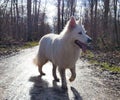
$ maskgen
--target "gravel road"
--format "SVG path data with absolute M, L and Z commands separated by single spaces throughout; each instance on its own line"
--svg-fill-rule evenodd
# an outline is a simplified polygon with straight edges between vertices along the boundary
M 52 65 L 49 61 L 48 63 L 44 65 L 43 69 L 46 74 L 46 76 L 40 77 L 36 66 L 32 63 L 32 61 L 36 54 L 38 49 L 38 47 L 34 47 L 32 48 L 23 50 L 18 53 L 17 54 L 6 57 L 0 58 L 0 100 L 120 100 L 120 95 L 116 94 L 116 92 L 111 92 L 112 90 L 107 87 L 104 83 L 102 78 L 95 76 L 94 73 L 93 69 L 89 68 L 90 64 L 87 62 L 79 59 L 76 64 L 77 68 L 76 67 L 77 75 L 76 79 L 74 82 L 70 83 L 68 80 L 70 76 L 70 73 L 68 69 L 66 75 L 67 76 L 68 90 L 67 92 L 63 91 L 60 87 L 61 86 L 61 82 L 56 83 L 56 82 L 53 81 L 52 72 Z M 60 74 L 58 73 L 57 73 L 58 75 Z

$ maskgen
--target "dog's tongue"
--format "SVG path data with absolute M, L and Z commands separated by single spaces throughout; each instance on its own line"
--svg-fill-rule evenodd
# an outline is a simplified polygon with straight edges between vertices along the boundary
M 85 47 L 87 46 L 83 44 L 82 47 L 82 51 L 85 52 L 86 52 L 87 47 Z
M 86 44 L 83 43 L 77 40 L 74 42 L 81 48 L 83 52 L 86 52 L 87 47 Z
M 82 47 L 81 48 L 83 52 L 87 52 L 86 51 L 87 48 L 85 44 L 80 42 L 80 44 Z

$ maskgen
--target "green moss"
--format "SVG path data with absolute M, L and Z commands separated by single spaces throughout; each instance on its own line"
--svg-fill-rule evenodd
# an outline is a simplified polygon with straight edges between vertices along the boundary
M 99 63 L 95 60 L 90 60 L 88 61 L 92 64 L 97 64 Z
M 90 51 L 88 49 L 87 54 L 88 58 L 94 58 L 94 54 Z
M 0 57 L 2 55 L 6 55 L 10 54 L 14 52 L 18 52 L 19 50 L 28 48 L 33 47 L 38 45 L 38 42 L 36 41 L 32 42 L 20 43 L 17 45 L 12 44 L 10 45 L 0 45 Z
M 96 64 L 102 67 L 102 69 L 108 70 L 108 71 L 120 73 L 120 67 L 115 65 L 110 65 L 110 63 L 106 62 L 101 62 L 103 61 L 100 62 L 96 61 L 98 60 L 93 57 L 95 57 L 93 53 L 90 51 L 86 51 L 88 52 L 84 55 L 88 58 L 88 61 L 92 64 Z
M 38 45 L 38 42 L 34 41 L 32 42 L 26 42 L 22 47 L 22 49 L 24 49 L 36 46 Z
M 92 64 L 96 64 L 101 66 L 103 70 L 104 69 L 112 72 L 115 72 L 120 73 L 120 67 L 115 65 L 110 65 L 109 63 L 105 62 L 99 62 L 96 60 L 90 60 L 88 61 Z
M 94 53 L 90 52 L 92 51 L 87 50 L 86 53 L 84 53 L 82 52 L 81 56 L 82 56 L 89 59 L 93 59 L 94 57 Z
M 100 64 L 103 69 L 105 69 L 109 71 L 116 72 L 120 73 L 120 67 L 119 66 L 111 65 L 110 64 L 106 62 L 104 62 L 100 63 Z

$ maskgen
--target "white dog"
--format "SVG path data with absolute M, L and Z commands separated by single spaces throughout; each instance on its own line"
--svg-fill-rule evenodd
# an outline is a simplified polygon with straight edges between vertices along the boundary
M 48 34 L 42 37 L 39 44 L 39 50 L 37 55 L 35 59 L 34 58 L 34 62 L 38 67 L 39 71 L 41 75 L 41 76 L 46 74 L 42 71 L 43 64 L 44 65 L 47 61 L 51 61 L 53 65 L 53 76 L 56 81 L 60 81 L 59 80 L 56 75 L 56 68 L 58 65 L 58 70 L 59 70 L 62 82 L 62 88 L 66 90 L 67 90 L 67 85 L 66 81 L 65 72 L 66 68 L 69 68 L 72 74 L 69 80 L 72 81 L 74 81 L 75 77 L 76 77 L 75 64 L 79 56 L 80 52 L 80 50 L 84 51 L 86 50 L 86 46 L 90 41 L 91 43 L 91 38 L 87 35 L 85 30 L 83 26 L 79 20 L 78 22 L 73 18 L 75 17 L 71 17 L 63 31 L 58 35 L 59 34 Z

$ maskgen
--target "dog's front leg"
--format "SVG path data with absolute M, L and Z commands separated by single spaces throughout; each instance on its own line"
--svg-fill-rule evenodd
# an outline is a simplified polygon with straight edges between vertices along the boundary
M 59 69 L 60 74 L 62 83 L 62 89 L 67 90 L 67 86 L 65 73 L 65 69 Z
M 76 76 L 75 65 L 74 67 L 70 69 L 72 75 L 71 76 L 69 80 L 71 82 L 75 80 Z

